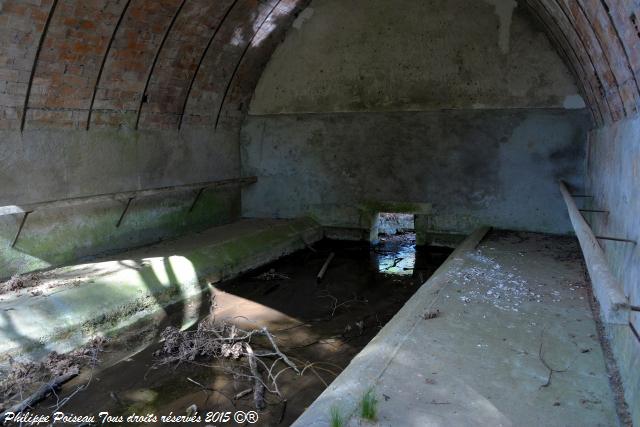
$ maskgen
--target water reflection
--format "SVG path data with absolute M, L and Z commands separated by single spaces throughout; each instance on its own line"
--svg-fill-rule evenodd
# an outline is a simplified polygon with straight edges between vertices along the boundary
M 415 233 L 403 233 L 394 235 L 381 235 L 379 243 L 375 245 L 373 250 L 374 256 L 374 262 L 376 263 L 378 272 L 385 274 L 408 276 L 413 275 L 416 258 L 416 244 Z

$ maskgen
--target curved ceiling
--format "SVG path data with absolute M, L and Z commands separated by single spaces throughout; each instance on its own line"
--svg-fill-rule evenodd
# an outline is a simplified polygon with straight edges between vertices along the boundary
M 87 129 L 101 128 L 180 129 L 187 127 L 215 128 L 235 123 L 241 118 L 266 62 L 290 25 L 310 0 L 5 0 L 0 6 L 0 129 L 64 128 Z M 640 101 L 639 75 L 640 71 L 640 2 L 636 0 L 527 0 L 523 2 L 543 24 L 549 36 L 573 72 L 591 109 L 595 123 L 600 126 L 637 114 Z

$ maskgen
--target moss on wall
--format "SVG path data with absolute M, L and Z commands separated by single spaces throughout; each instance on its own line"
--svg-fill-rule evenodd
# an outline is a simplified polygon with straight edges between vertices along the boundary
M 120 227 L 115 227 L 126 203 L 104 203 L 47 211 L 37 211 L 29 216 L 15 248 L 11 249 L 10 245 L 16 233 L 20 216 L 0 217 L 0 277 L 7 277 L 12 275 L 69 263 L 77 260 L 146 244 L 192 232 L 200 231 L 213 226 L 228 223 L 239 217 L 240 207 L 239 188 L 207 190 L 202 194 L 193 211 L 189 212 L 195 196 L 195 192 L 175 193 L 170 196 L 156 196 L 133 201 Z

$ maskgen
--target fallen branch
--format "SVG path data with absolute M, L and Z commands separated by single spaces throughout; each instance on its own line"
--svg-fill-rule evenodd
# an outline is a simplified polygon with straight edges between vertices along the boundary
M 282 402 L 282 410 L 279 419 L 278 424 L 281 424 L 283 421 L 286 413 L 287 405 L 287 401 L 285 398 Z
M 357 302 L 358 303 L 368 303 L 368 300 L 364 299 L 359 299 L 355 293 L 352 299 L 339 303 L 337 298 L 326 291 L 323 291 L 323 294 L 317 296 L 317 298 L 330 298 L 332 301 L 332 309 L 331 313 L 327 319 L 317 319 L 323 321 L 333 318 L 338 308 L 339 308 L 348 304 Z
M 0 415 L 0 422 L 4 422 L 5 418 L 11 413 L 18 413 L 32 407 L 39 402 L 47 398 L 51 394 L 61 387 L 61 386 L 79 374 L 78 370 L 74 370 L 74 371 L 61 375 L 41 386 L 39 389 L 26 399 L 16 404 L 8 409 Z
M 316 253 L 317 253 L 317 250 L 302 237 L 301 238 L 301 239 L 305 247 L 311 251 L 311 252 Z
M 539 353 L 538 355 L 540 360 L 543 364 L 549 371 L 548 378 L 546 383 L 540 386 L 540 388 L 545 388 L 551 386 L 552 377 L 553 373 L 559 373 L 566 372 L 569 367 L 565 368 L 566 369 L 559 370 L 552 368 L 545 359 L 543 355 L 543 339 L 544 329 L 541 334 L 541 340 L 539 349 Z
M 284 354 L 280 351 L 273 337 L 269 332 L 266 327 L 263 327 L 262 330 L 263 334 L 265 334 L 270 342 L 276 354 L 281 357 L 284 362 L 293 369 L 296 373 L 300 373 L 300 372 L 294 363 L 290 361 L 290 359 Z
M 273 268 L 266 272 L 254 277 L 255 280 L 267 281 L 278 280 L 286 280 L 290 279 L 290 277 L 284 274 L 276 272 Z
M 254 377 L 255 384 L 254 387 L 254 402 L 255 406 L 258 410 L 262 410 L 266 407 L 265 396 L 265 387 L 257 366 L 257 359 L 251 347 L 248 343 L 245 343 L 245 350 L 247 353 L 249 361 L 249 366 L 251 373 Z
M 331 252 L 317 275 L 317 281 L 318 283 L 322 281 L 325 275 L 329 265 L 335 256 L 335 252 Z
M 266 327 L 247 331 L 238 328 L 234 325 L 226 322 L 216 323 L 212 316 L 199 323 L 196 330 L 188 331 L 181 331 L 174 327 L 169 327 L 164 330 L 161 335 L 164 340 L 162 347 L 154 354 L 157 360 L 156 365 L 187 362 L 197 364 L 196 358 L 207 357 L 222 361 L 227 360 L 238 361 L 237 367 L 241 367 L 243 361 L 245 369 L 227 368 L 221 365 L 220 368 L 236 376 L 253 382 L 253 387 L 247 394 L 253 391 L 256 409 L 261 410 L 266 408 L 265 393 L 270 393 L 282 398 L 276 379 L 272 374 L 273 369 L 280 360 L 287 365 L 287 369 L 292 369 L 300 376 L 300 371 L 294 362 L 285 354 L 279 348 L 275 338 Z M 265 338 L 261 348 L 254 350 L 252 339 L 261 336 Z M 191 379 L 186 379 L 205 390 L 215 391 Z M 273 361 L 264 362 L 271 357 Z
M 393 268 L 397 267 L 397 265 L 405 258 L 395 258 L 392 265 L 389 266 L 383 269 L 382 271 L 386 271 Z
M 253 391 L 253 388 L 249 388 L 239 392 L 235 395 L 233 399 L 236 400 L 238 400 L 249 394 Z
M 440 402 L 433 400 L 429 402 L 427 402 L 427 403 L 435 405 L 448 405 L 451 403 L 447 401 L 443 402 Z

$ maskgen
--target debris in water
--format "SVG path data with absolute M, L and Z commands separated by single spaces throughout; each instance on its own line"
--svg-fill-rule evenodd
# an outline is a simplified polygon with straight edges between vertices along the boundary
M 8 408 L 6 412 L 0 415 L 0 423 L 4 418 L 7 412 L 19 412 L 33 406 L 57 390 L 60 386 L 79 374 L 80 369 L 84 366 L 95 367 L 99 361 L 99 356 L 107 340 L 102 337 L 96 337 L 86 345 L 72 352 L 65 354 L 54 352 L 49 353 L 45 359 L 38 363 L 30 362 L 22 362 L 11 359 L 8 371 L 3 372 L 3 378 L 0 382 L 0 407 Z M 23 399 L 23 395 L 31 393 L 27 399 Z
M 253 277 L 257 280 L 269 281 L 276 280 L 286 280 L 290 279 L 290 277 L 281 273 L 276 272 L 273 268 L 266 272 L 261 274 L 255 277 Z
M 331 252 L 328 257 L 327 259 L 321 268 L 317 276 L 317 282 L 321 282 L 323 279 L 325 275 L 329 265 L 335 256 L 335 252 Z
M 277 376 L 272 367 L 281 360 L 290 369 L 301 375 L 301 371 L 278 347 L 273 336 L 266 327 L 249 331 L 240 329 L 234 325 L 226 322 L 217 323 L 212 313 L 199 323 L 196 330 L 184 331 L 172 326 L 167 327 L 161 334 L 164 342 L 161 348 L 154 353 L 159 365 L 187 362 L 193 362 L 198 357 L 212 358 L 221 361 L 228 359 L 236 361 L 245 360 L 244 365 L 236 365 L 224 369 L 236 376 L 252 379 L 254 383 L 253 391 L 255 407 L 260 410 L 266 408 L 265 393 L 268 392 L 277 395 L 281 400 L 285 400 L 279 390 L 277 382 Z M 267 349 L 256 351 L 252 348 L 259 337 L 266 338 Z M 275 359 L 275 362 L 266 363 L 264 359 Z M 265 386 L 270 383 L 269 389 Z

